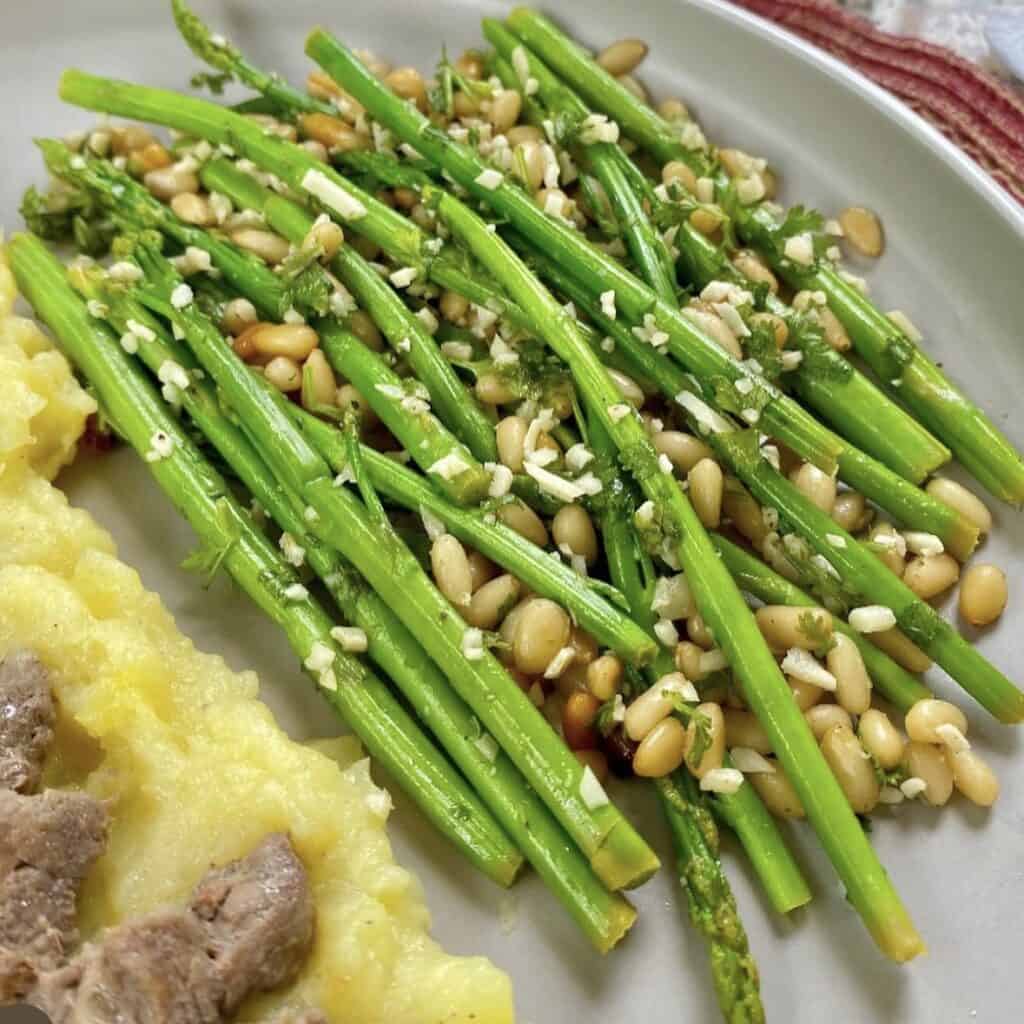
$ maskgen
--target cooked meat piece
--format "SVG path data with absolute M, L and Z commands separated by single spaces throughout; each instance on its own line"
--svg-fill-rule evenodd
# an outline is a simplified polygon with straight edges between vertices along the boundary
M 305 871 L 285 834 L 274 834 L 266 838 L 251 854 L 207 875 L 195 890 L 190 909 L 207 926 L 207 948 L 224 989 L 224 1013 L 231 1014 L 249 993 L 271 989 L 291 980 L 299 971 L 312 946 L 314 923 L 314 908 Z
M 204 926 L 192 915 L 178 911 L 161 911 L 111 930 L 99 944 L 88 947 L 71 965 L 43 977 L 29 1001 L 48 1013 L 54 1024 L 220 1024 L 222 1017 L 219 1004 L 220 988 L 211 959 L 204 952 Z
M 52 739 L 55 716 L 47 669 L 31 651 L 14 651 L 0 661 L 0 787 L 28 793 L 38 786 L 45 754 Z
M 86 794 L 51 790 L 37 796 L 25 796 L 4 789 L 0 793 L 0 1001 L 9 1001 L 22 995 L 37 973 L 59 966 L 77 940 L 75 921 L 77 892 L 88 869 L 104 848 L 107 818 L 104 806 Z

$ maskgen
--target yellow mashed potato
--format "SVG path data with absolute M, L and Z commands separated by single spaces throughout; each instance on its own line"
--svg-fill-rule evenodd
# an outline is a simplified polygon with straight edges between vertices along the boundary
M 145 591 L 136 572 L 118 560 L 112 538 L 83 511 L 74 509 L 50 480 L 71 457 L 93 403 L 34 322 L 13 316 L 14 284 L 0 248 L 0 656 L 17 647 L 34 648 L 52 670 L 61 717 L 47 784 L 82 788 L 111 802 L 110 844 L 88 879 L 80 904 L 83 935 L 168 903 L 181 903 L 208 867 L 245 855 L 268 831 L 287 831 L 309 872 L 318 911 L 316 947 L 294 987 L 246 1005 L 240 1019 L 257 1020 L 281 1005 L 316 1005 L 338 1024 L 506 1024 L 514 1019 L 509 978 L 482 958 L 452 958 L 427 936 L 429 919 L 417 881 L 392 861 L 380 795 L 355 740 L 343 739 L 311 747 L 290 741 L 258 698 L 255 674 L 231 672 L 220 657 L 199 652 L 178 630 L 157 595 Z

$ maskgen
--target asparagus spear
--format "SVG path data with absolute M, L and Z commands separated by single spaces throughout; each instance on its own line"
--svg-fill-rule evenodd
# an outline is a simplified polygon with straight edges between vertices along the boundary
M 168 411 L 143 372 L 130 360 L 104 325 L 88 316 L 85 304 L 69 286 L 62 266 L 33 235 L 16 235 L 9 243 L 10 264 L 23 294 L 50 327 L 63 350 L 93 384 L 101 402 L 128 441 L 145 460 L 155 479 L 191 524 L 202 544 L 271 619 L 285 631 L 291 646 L 324 697 L 431 820 L 477 866 L 499 884 L 510 885 L 521 868 L 523 858 L 476 795 L 448 763 L 375 675 L 338 647 L 331 634 L 334 622 L 309 594 L 291 600 L 287 593 L 300 581 L 291 565 L 271 546 L 232 497 L 226 483 L 192 443 L 186 433 Z
M 917 597 L 900 579 L 770 465 L 758 452 L 756 434 L 739 430 L 727 418 L 709 413 L 700 414 L 691 407 L 687 411 L 699 428 L 703 423 L 709 444 L 764 505 L 776 509 L 838 575 L 845 587 L 865 601 L 890 608 L 904 632 L 935 659 L 960 685 L 997 718 L 1010 724 L 1024 720 L 1024 694 L 928 604 Z M 535 254 L 545 267 L 545 272 L 614 342 L 622 354 L 662 388 L 666 396 L 693 395 L 693 383 L 684 372 L 650 346 L 641 343 L 621 322 L 608 319 L 576 281 Z
M 275 476 L 315 511 L 310 526 L 314 533 L 350 560 L 420 642 L 588 858 L 597 875 L 612 891 L 641 883 L 658 868 L 657 858 L 638 834 L 591 780 L 533 705 L 486 648 L 479 631 L 470 631 L 425 575 L 415 557 L 392 531 L 384 531 L 354 496 L 332 479 L 328 465 L 290 421 L 285 398 L 245 368 L 194 303 L 182 304 L 180 278 L 152 247 L 140 243 L 134 252 L 147 277 L 136 289 L 142 302 L 177 325 L 206 373 L 212 378 L 265 455 Z
M 575 319 L 559 306 L 507 246 L 474 213 L 445 192 L 429 194 L 441 217 L 468 249 L 542 329 L 544 339 L 569 366 L 586 404 L 610 435 L 621 457 L 660 516 L 663 528 L 689 578 L 699 609 L 727 656 L 748 701 L 760 718 L 854 904 L 884 952 L 898 960 L 910 959 L 922 949 L 921 941 L 825 762 L 749 612 L 678 485 L 662 471 L 639 420 L 630 414 L 617 419 L 608 409 L 618 404 L 616 393 L 599 362 L 575 326 Z M 473 184 L 477 195 L 496 195 L 503 190 L 475 182 L 481 167 L 475 154 L 458 146 L 450 150 L 428 122 L 381 87 L 355 57 L 328 34 L 318 29 L 307 40 L 307 51 L 375 117 L 429 158 L 445 165 L 457 182 Z
M 86 295 L 105 302 L 109 321 L 122 333 L 130 329 L 129 321 L 142 324 L 154 332 L 154 339 L 141 346 L 138 356 L 154 374 L 167 376 L 167 365 L 181 367 L 194 381 L 179 393 L 185 410 L 266 511 L 305 550 L 308 561 L 344 615 L 365 632 L 368 656 L 396 683 L 423 723 L 432 731 L 513 840 L 599 950 L 607 953 L 628 930 L 635 919 L 635 911 L 621 895 L 609 893 L 505 754 L 482 743 L 479 723 L 401 621 L 343 558 L 310 532 L 297 499 L 278 484 L 251 443 L 222 409 L 214 388 L 194 372 L 199 368 L 188 350 L 170 337 L 161 323 L 129 296 L 98 285 L 95 276 L 81 272 L 76 276 Z
M 857 351 L 873 369 L 886 390 L 915 414 L 926 427 L 949 446 L 959 461 L 993 494 L 1016 506 L 1024 502 L 1024 461 L 1011 443 L 981 410 L 971 403 L 906 335 L 830 265 L 816 259 L 807 269 L 794 264 L 772 240 L 778 238 L 779 221 L 768 209 L 726 202 L 741 235 L 752 241 L 791 285 L 824 291 L 831 307 L 849 333 Z M 663 163 L 682 159 L 700 176 L 713 176 L 716 193 L 724 198 L 730 186 L 727 177 L 714 166 L 703 148 L 689 149 L 684 145 L 679 131 L 638 100 L 597 65 L 590 56 L 537 11 L 518 7 L 507 19 L 512 32 L 529 45 L 596 108 L 617 121 L 623 131 Z M 690 136 L 698 142 L 699 130 Z

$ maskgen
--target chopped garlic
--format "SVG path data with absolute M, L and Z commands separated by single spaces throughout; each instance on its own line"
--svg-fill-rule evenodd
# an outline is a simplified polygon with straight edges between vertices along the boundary
M 567 645 L 563 647 L 556 653 L 547 666 L 543 674 L 545 679 L 555 679 L 561 676 L 563 672 L 567 669 L 574 659 L 576 652 L 575 648 Z
M 606 793 L 588 764 L 584 769 L 580 784 L 580 795 L 586 807 L 590 810 L 596 810 L 610 803 Z
M 124 334 L 120 337 L 120 345 L 125 352 L 130 355 L 135 355 L 138 351 L 138 338 L 134 333 L 129 331 Z
M 661 644 L 666 647 L 673 647 L 679 642 L 679 636 L 676 627 L 672 621 L 668 619 L 663 618 L 658 620 L 654 627 L 654 633 Z
M 525 472 L 536 480 L 541 490 L 567 503 L 574 502 L 586 492 L 580 485 L 578 481 L 570 481 L 530 462 L 525 462 L 524 467 Z
M 880 788 L 879 795 L 879 803 L 885 805 L 894 805 L 902 803 L 904 799 L 904 795 L 899 788 L 893 786 L 885 785 Z
M 451 453 L 429 466 L 427 472 L 439 474 L 445 481 L 450 481 L 470 468 L 469 464 L 458 454 Z
M 685 619 L 691 616 L 696 609 L 691 589 L 684 574 L 680 573 L 672 576 L 659 577 L 656 582 L 650 610 L 658 613 L 659 617 L 671 620 Z
M 775 773 L 776 769 L 773 763 L 765 758 L 762 754 L 752 748 L 740 747 L 734 747 L 729 752 L 735 768 L 745 774 L 770 773 Z
M 847 542 L 843 536 L 832 533 L 827 533 L 825 536 L 826 541 L 833 547 L 840 549 L 846 548 Z
M 573 472 L 579 472 L 590 462 L 594 459 L 593 453 L 587 448 L 583 442 L 577 442 L 568 449 L 565 454 L 565 461 L 567 468 Z
M 617 316 L 616 299 L 616 295 L 614 290 L 609 289 L 600 294 L 600 305 L 603 314 L 611 320 L 615 320 Z
M 735 794 L 743 783 L 743 773 L 735 768 L 714 768 L 707 772 L 700 780 L 700 790 L 728 795 Z
M 481 754 L 488 762 L 493 763 L 496 759 L 500 749 L 498 744 L 494 738 L 489 734 L 485 732 L 480 735 L 477 739 L 473 741 L 474 745 Z
M 146 452 L 144 457 L 146 462 L 154 463 L 170 457 L 174 451 L 175 445 L 174 439 L 165 432 L 157 430 L 150 438 L 150 449 Z
M 106 304 L 94 299 L 88 299 L 86 306 L 88 314 L 95 319 L 104 319 L 109 313 L 109 308 Z
M 465 630 L 462 636 L 461 649 L 464 656 L 469 660 L 473 661 L 482 659 L 485 653 L 482 630 L 474 627 L 470 627 Z
M 481 172 L 474 180 L 475 184 L 490 191 L 496 190 L 504 181 L 504 177 L 499 171 L 489 168 Z
M 296 602 L 305 600 L 309 595 L 308 589 L 300 583 L 294 583 L 287 586 L 284 591 L 284 596 L 286 600 Z
M 473 350 L 471 344 L 464 342 L 450 341 L 442 342 L 441 351 L 446 358 L 463 362 L 471 360 L 473 356 Z
M 346 626 L 335 626 L 330 631 L 332 638 L 336 640 L 343 651 L 350 653 L 364 653 L 368 647 L 368 637 L 364 630 L 358 627 Z
M 717 648 L 704 652 L 699 657 L 699 668 L 702 676 L 728 668 L 728 661 L 723 651 Z
M 803 266 L 810 266 L 814 260 L 814 250 L 812 236 L 807 232 L 788 237 L 784 246 L 784 255 L 793 262 Z
M 279 546 L 286 561 L 297 568 L 304 564 L 306 552 L 304 547 L 300 546 L 291 534 L 287 532 L 283 532 L 279 539 Z
M 848 625 L 857 632 L 864 634 L 882 632 L 896 626 L 897 620 L 893 611 L 889 607 L 878 605 L 857 607 L 848 614 Z
M 164 384 L 171 384 L 183 391 L 188 389 L 192 382 L 186 370 L 174 360 L 168 359 L 163 362 L 158 369 L 157 376 L 159 381 Z
M 914 776 L 907 779 L 898 787 L 906 799 L 913 799 L 925 792 L 927 788 L 926 782 L 922 778 Z
M 683 391 L 675 396 L 675 401 L 694 417 L 702 433 L 729 433 L 733 428 L 727 421 L 696 395 L 691 392 Z
M 934 534 L 922 531 L 904 531 L 902 535 L 909 551 L 922 556 L 935 556 L 944 553 L 944 546 L 942 540 Z
M 912 342 L 916 344 L 923 340 L 923 336 L 921 332 L 904 312 L 897 309 L 888 312 L 886 315 L 895 326 Z
M 632 407 L 625 403 L 618 403 L 612 405 L 607 408 L 607 412 L 609 416 L 614 423 L 618 423 L 630 414 Z
M 304 176 L 301 183 L 302 188 L 341 216 L 346 221 L 358 220 L 366 216 L 367 210 L 363 203 L 351 195 L 342 187 L 321 171 L 310 169 Z
M 389 279 L 396 288 L 407 288 L 416 278 L 418 274 L 418 269 L 414 267 L 403 267 L 389 274 Z
M 511 470 L 503 464 L 487 462 L 483 467 L 492 475 L 488 490 L 489 497 L 494 498 L 503 497 L 509 493 L 513 480 L 513 475 Z
M 120 261 L 110 265 L 107 271 L 108 276 L 115 281 L 126 283 L 131 283 L 136 282 L 143 277 L 143 273 L 140 267 L 129 261 Z
M 824 668 L 810 652 L 793 646 L 787 652 L 781 664 L 782 671 L 793 678 L 828 691 L 835 691 L 837 687 L 835 676 Z
M 447 533 L 447 529 L 443 521 L 423 506 L 419 505 L 419 512 L 425 531 L 429 539 L 434 542 Z
M 305 668 L 312 672 L 319 673 L 331 667 L 335 661 L 336 653 L 326 644 L 320 641 L 315 641 L 308 655 L 303 663 Z
M 129 331 L 142 341 L 151 342 L 156 341 L 156 334 L 151 328 L 133 319 L 127 319 L 126 324 Z

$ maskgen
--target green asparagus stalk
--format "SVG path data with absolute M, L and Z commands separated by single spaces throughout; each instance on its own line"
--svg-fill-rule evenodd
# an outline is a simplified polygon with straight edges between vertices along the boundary
M 105 325 L 89 316 L 85 304 L 69 286 L 63 268 L 36 237 L 18 234 L 9 243 L 11 266 L 22 292 L 54 334 L 63 351 L 87 377 L 121 432 L 146 462 L 154 478 L 192 525 L 202 544 L 267 615 L 284 630 L 295 653 L 329 705 L 355 730 L 373 757 L 390 772 L 434 824 L 480 869 L 501 885 L 510 885 L 521 868 L 522 857 L 477 796 L 442 756 L 378 678 L 338 646 L 330 633 L 335 623 L 309 594 L 291 600 L 287 593 L 300 582 L 293 568 L 265 539 L 231 495 L 226 483 L 195 447 L 184 430 L 170 414 L 141 369 L 122 350 Z
M 297 499 L 280 487 L 253 446 L 220 406 L 215 389 L 195 373 L 198 367 L 189 350 L 169 336 L 161 323 L 128 295 L 96 287 L 94 274 L 78 274 L 87 296 L 103 300 L 109 309 L 108 320 L 121 332 L 129 331 L 129 320 L 152 329 L 155 338 L 140 347 L 139 357 L 154 374 L 166 377 L 168 365 L 180 366 L 194 382 L 179 393 L 186 412 L 272 518 L 306 551 L 307 559 L 343 614 L 366 634 L 367 654 L 398 686 L 422 722 L 432 731 L 472 786 L 600 952 L 608 952 L 630 928 L 636 913 L 621 895 L 610 895 L 505 754 L 482 743 L 479 723 L 401 621 L 343 558 L 310 532 Z
M 428 196 L 452 231 L 543 331 L 543 339 L 568 364 L 584 401 L 611 437 L 619 455 L 661 517 L 661 525 L 691 583 L 699 609 L 726 654 L 746 698 L 762 722 L 856 908 L 883 951 L 898 960 L 910 959 L 922 949 L 921 941 L 827 765 L 749 611 L 717 556 L 682 490 L 661 469 L 639 419 L 631 414 L 619 418 L 608 411 L 619 404 L 616 389 L 575 325 L 575 319 L 559 306 L 501 239 L 461 202 L 442 192 Z M 482 198 L 501 193 L 475 181 L 483 169 L 475 154 L 458 146 L 449 151 L 436 129 L 380 86 L 354 56 L 328 34 L 318 29 L 307 40 L 307 52 L 384 124 L 428 158 L 442 164 L 454 178 Z
M 311 530 L 350 560 L 422 645 L 587 857 L 598 876 L 613 891 L 641 883 L 658 868 L 657 858 L 628 822 L 586 776 L 583 766 L 574 758 L 534 706 L 485 647 L 480 633 L 470 630 L 432 584 L 413 555 L 393 531 L 385 531 L 354 496 L 333 479 L 328 465 L 290 421 L 285 398 L 244 367 L 194 302 L 183 304 L 180 279 L 162 257 L 145 244 L 136 246 L 136 256 L 147 276 L 137 288 L 140 301 L 177 325 L 205 372 L 213 379 L 267 459 L 275 476 L 313 510 Z
M 881 562 L 770 465 L 758 452 L 756 435 L 751 431 L 739 431 L 725 416 L 703 417 L 703 432 L 718 456 L 732 469 L 763 505 L 777 510 L 786 522 L 803 537 L 836 573 L 845 588 L 865 601 L 891 609 L 903 631 L 938 662 L 970 695 L 1002 722 L 1015 723 L 1024 720 L 1024 694 L 926 602 L 918 598 L 901 579 L 884 567 Z M 622 323 L 608 319 L 570 276 L 562 274 L 547 261 L 544 269 L 604 333 L 613 338 L 618 349 L 671 397 L 694 392 L 692 380 L 679 368 L 648 345 L 640 343 Z M 700 430 L 702 418 L 689 408 L 687 413 Z
M 779 222 L 767 209 L 727 203 L 740 234 L 752 241 L 782 275 L 794 286 L 824 291 L 834 312 L 845 326 L 856 349 L 875 372 L 883 388 L 921 420 L 926 427 L 947 444 L 959 461 L 993 494 L 1013 505 L 1024 503 L 1024 461 L 1004 434 L 886 317 L 864 295 L 841 278 L 834 268 L 818 260 L 811 268 L 798 268 L 773 245 L 765 245 L 765 230 L 774 231 Z M 730 186 L 727 178 L 713 163 L 704 148 L 687 149 L 678 130 L 637 99 L 596 64 L 590 56 L 537 11 L 518 7 L 507 19 L 512 32 L 529 45 L 596 109 L 615 119 L 625 134 L 651 152 L 660 163 L 682 159 L 700 176 L 712 176 L 717 194 L 724 197 Z

